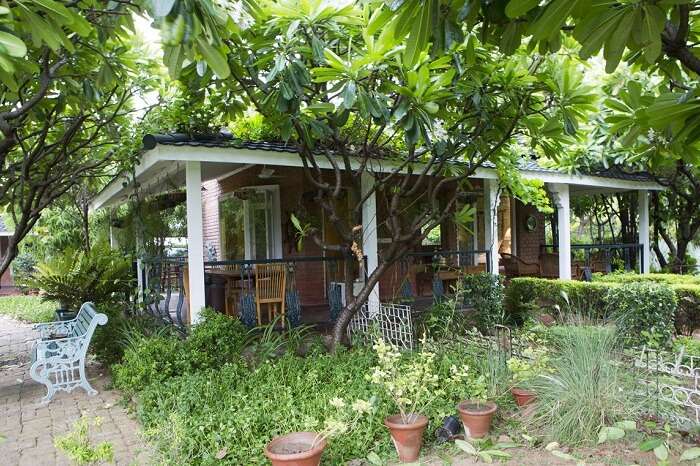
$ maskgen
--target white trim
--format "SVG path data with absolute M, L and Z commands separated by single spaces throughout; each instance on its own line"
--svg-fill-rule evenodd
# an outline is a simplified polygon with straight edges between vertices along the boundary
M 228 199 L 235 196 L 235 191 L 245 191 L 270 192 L 270 205 L 271 225 L 269 225 L 271 235 L 270 242 L 268 246 L 268 258 L 273 259 L 281 259 L 283 255 L 282 232 L 281 209 L 280 186 L 276 184 L 274 185 L 256 185 L 239 187 L 232 191 L 220 195 L 217 200 L 219 204 L 223 200 Z M 243 200 L 244 207 L 244 250 L 245 260 L 252 260 L 254 247 L 251 232 L 250 204 L 248 200 Z M 221 232 L 219 227 L 219 240 L 221 245 Z
M 136 167 L 135 173 L 137 180 L 158 161 L 187 161 L 297 167 L 303 167 L 301 159 L 297 153 L 218 147 L 202 147 L 158 145 L 155 149 L 145 152 L 140 165 Z M 582 175 L 532 170 L 519 170 L 524 179 L 534 179 L 549 183 L 577 185 L 614 190 L 664 190 L 662 186 L 652 181 L 637 181 L 617 179 L 591 175 Z M 91 202 L 91 210 L 96 210 L 115 201 L 115 197 L 119 196 L 125 188 L 122 186 L 123 176 L 118 176 L 103 189 Z M 397 162 L 370 160 L 368 169 L 372 172 L 383 173 L 395 170 Z M 479 167 L 471 178 L 482 179 L 498 179 L 497 171 L 493 168 Z M 332 169 L 332 165 L 324 157 L 316 161 L 321 169 Z M 353 169 L 360 167 L 360 160 L 352 159 L 350 164 Z
M 205 305 L 204 249 L 203 244 L 203 223 L 201 163 L 194 160 L 186 163 L 186 199 L 187 221 L 189 291 L 188 299 L 190 318 L 190 323 L 197 324 L 200 320 L 200 314 Z
M 557 208 L 558 221 L 557 225 L 558 231 L 559 269 L 559 278 L 563 280 L 569 280 L 572 278 L 571 273 L 571 246 L 570 223 L 570 204 L 569 185 L 565 184 L 553 184 L 549 186 Z
M 361 177 L 361 194 L 363 198 L 371 191 L 371 193 L 362 205 L 362 243 L 363 252 L 367 258 L 367 272 L 368 277 L 378 266 L 378 244 L 377 219 L 376 190 L 374 190 L 375 180 L 373 176 L 365 171 Z M 373 316 L 377 314 L 379 310 L 380 301 L 379 294 L 379 283 L 377 283 L 372 290 L 368 299 L 368 307 L 369 315 Z
M 491 269 L 491 273 L 495 275 L 499 275 L 499 266 L 498 215 L 498 209 L 500 202 L 498 179 L 486 179 L 484 182 L 484 215 L 485 237 L 485 248 L 488 252 Z
M 650 243 L 649 220 L 649 193 L 644 190 L 638 190 L 638 233 L 639 237 L 638 241 L 642 246 L 641 254 L 643 261 L 640 267 L 641 273 L 646 274 L 650 273 L 651 252 Z
M 511 253 L 513 256 L 517 256 L 517 199 L 511 196 L 509 199 L 509 203 L 511 216 L 510 220 L 511 236 Z
M 0 237 L 9 237 L 14 235 L 14 232 L 13 232 L 4 231 L 0 232 Z

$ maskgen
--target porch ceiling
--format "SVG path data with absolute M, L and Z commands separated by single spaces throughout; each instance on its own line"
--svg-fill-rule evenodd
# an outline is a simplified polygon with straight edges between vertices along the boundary
M 136 184 L 138 185 L 140 194 L 148 196 L 185 188 L 185 162 L 169 160 L 158 160 L 146 166 L 140 165 L 141 169 L 136 172 L 136 183 L 125 176 L 117 177 L 91 201 L 90 209 L 92 210 L 124 204 L 134 193 Z M 223 177 L 247 165 L 242 163 L 214 162 L 202 162 L 202 180 L 207 181 Z

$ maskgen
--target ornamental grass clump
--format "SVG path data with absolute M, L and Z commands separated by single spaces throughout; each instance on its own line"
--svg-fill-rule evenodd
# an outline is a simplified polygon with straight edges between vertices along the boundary
M 614 331 L 608 327 L 595 332 L 571 326 L 563 326 L 559 331 L 558 351 L 552 355 L 549 365 L 550 370 L 530 380 L 528 386 L 538 395 L 534 415 L 530 421 L 531 427 L 551 440 L 570 445 L 577 445 L 594 442 L 601 427 L 622 420 L 635 418 L 641 408 L 635 396 L 635 380 L 631 373 L 618 358 L 619 345 Z
M 438 376 L 434 371 L 435 354 L 427 350 L 424 344 L 426 340 L 422 340 L 422 349 L 418 352 L 402 354 L 395 346 L 378 338 L 373 345 L 379 363 L 373 368 L 369 378 L 372 383 L 382 387 L 398 409 L 403 423 L 408 424 L 413 423 L 419 414 L 424 412 L 433 400 L 442 394 L 438 381 Z

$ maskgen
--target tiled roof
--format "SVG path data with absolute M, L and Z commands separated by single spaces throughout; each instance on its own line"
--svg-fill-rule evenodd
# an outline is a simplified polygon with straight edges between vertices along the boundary
M 143 139 L 144 149 L 149 150 L 154 148 L 158 145 L 178 146 L 232 148 L 278 152 L 296 153 L 297 149 L 294 143 L 258 141 L 248 141 L 235 138 L 231 133 L 222 132 L 217 135 L 199 136 L 192 136 L 182 133 L 160 134 L 148 134 Z M 654 180 L 647 172 L 627 172 L 618 166 L 605 169 L 582 171 L 577 174 L 624 180 L 645 182 Z M 522 170 L 546 173 L 567 173 L 562 170 L 554 168 L 542 167 L 533 159 L 521 159 L 520 166 Z M 482 165 L 486 168 L 496 168 L 492 162 L 487 161 Z

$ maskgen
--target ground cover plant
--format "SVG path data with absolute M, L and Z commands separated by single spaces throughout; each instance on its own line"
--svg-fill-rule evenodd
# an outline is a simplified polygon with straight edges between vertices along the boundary
M 29 295 L 20 295 L 18 296 L 0 296 L 0 315 L 4 315 L 19 320 L 32 323 L 37 323 L 51 321 L 55 319 L 54 312 L 58 307 L 58 302 L 42 300 L 39 296 Z

